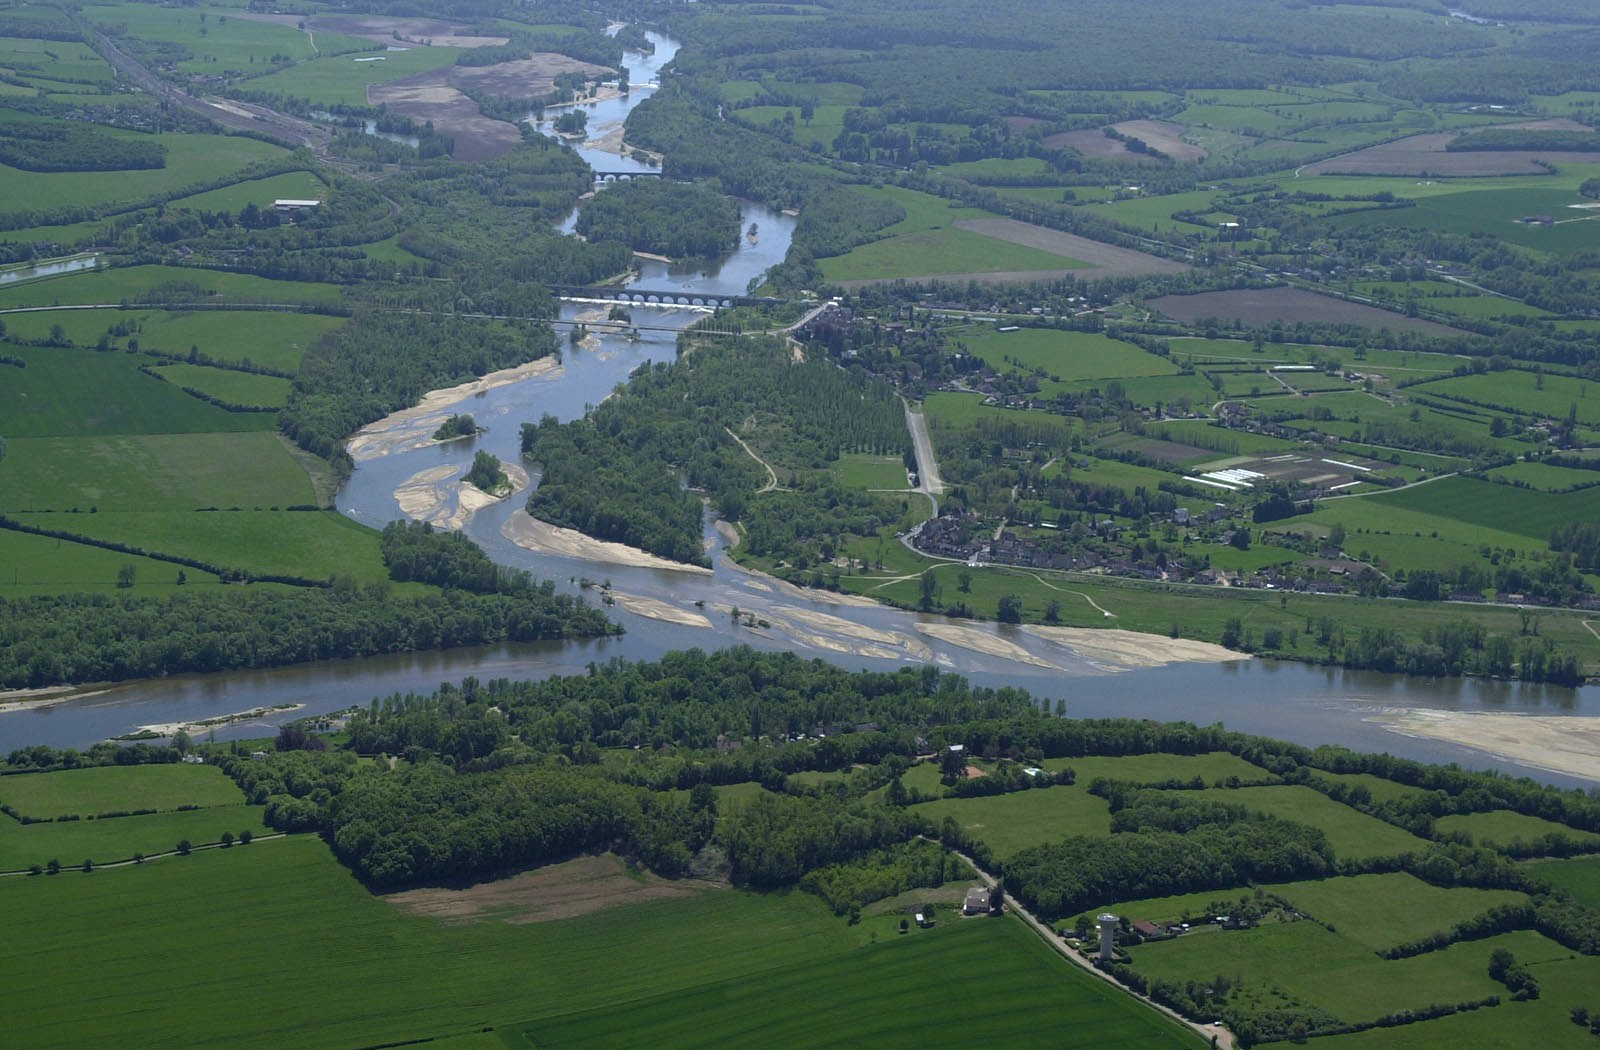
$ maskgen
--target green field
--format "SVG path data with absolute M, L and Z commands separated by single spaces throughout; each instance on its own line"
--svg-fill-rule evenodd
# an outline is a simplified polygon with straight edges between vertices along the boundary
M 1555 494 L 1510 487 L 1465 477 L 1450 477 L 1425 485 L 1398 492 L 1366 497 L 1362 502 L 1426 515 L 1510 534 L 1540 542 L 1548 541 L 1551 529 L 1557 524 L 1600 517 L 1600 488 L 1590 488 L 1571 493 Z
M 1259 781 L 1270 776 L 1266 770 L 1228 752 L 1215 752 L 1198 755 L 1156 754 L 1119 756 L 1083 756 L 1045 760 L 1042 765 L 1053 772 L 1070 767 L 1075 771 L 1077 784 L 1087 787 L 1097 779 L 1104 778 L 1140 784 L 1158 784 L 1173 781 L 1188 781 L 1197 777 L 1209 785 L 1235 776 L 1245 781 Z
M 373 583 L 389 579 L 380 556 L 375 532 L 336 512 L 249 511 L 205 513 L 178 512 L 102 512 L 65 518 L 58 514 L 18 515 L 27 524 L 67 530 L 96 539 L 123 542 L 150 551 L 183 556 L 252 573 L 289 575 L 321 580 L 338 575 Z M 161 578 L 170 578 L 172 570 L 166 570 Z
M 456 48 L 407 45 L 411 50 L 384 53 L 379 61 L 357 61 L 358 57 L 376 56 L 332 55 L 301 62 L 282 70 L 248 80 L 250 90 L 279 94 L 321 105 L 369 106 L 367 87 L 454 64 L 462 49 Z M 372 50 L 380 50 L 382 45 L 372 44 Z
M 621 905 L 574 918 L 535 922 L 416 919 L 363 889 L 317 839 L 306 835 L 92 873 L 0 880 L 8 931 L 0 955 L 10 995 L 32 1006 L 8 1018 L 9 1037 L 35 1047 L 124 1047 L 134 1018 L 142 1041 L 172 1047 L 346 1047 L 431 1037 L 465 1037 L 493 1026 L 506 1038 L 532 1029 L 543 1046 L 557 1036 L 603 1046 L 618 1018 L 629 1018 L 628 1046 L 677 999 L 691 1001 L 704 1035 L 689 1046 L 749 1046 L 751 1023 L 762 1027 L 762 1045 L 838 1045 L 799 1042 L 830 1030 L 814 1023 L 822 1011 L 847 1010 L 851 1025 L 875 1025 L 878 1017 L 974 1019 L 1012 1031 L 1029 1022 L 1041 1046 L 1057 1046 L 1076 1029 L 1090 1046 L 1199 1046 L 1117 991 L 1077 973 L 1013 921 L 954 922 L 902 939 L 894 934 L 897 918 L 882 915 L 852 930 L 807 894 L 767 895 L 707 890 L 673 900 Z M 317 988 L 315 1009 L 267 1011 L 246 1026 L 239 1023 L 238 1006 L 269 986 Z M 949 982 L 968 981 L 974 957 L 1003 977 L 996 995 L 954 996 Z M 764 988 L 762 1017 L 720 1008 L 728 996 L 754 995 Z M 875 989 L 891 978 L 911 998 L 887 1011 Z M 928 1031 L 903 1019 L 897 1025 L 912 1045 L 928 1045 Z M 792 1025 L 770 1025 L 773 1008 L 795 1012 Z M 800 994 L 799 983 L 838 990 L 820 998 Z M 173 944 L 162 952 L 130 951 L 132 943 Z M 871 996 L 875 1011 L 864 1017 L 852 995 Z M 665 1046 L 671 1034 L 659 1031 L 646 1042 Z
M 270 207 L 276 199 L 323 199 L 328 191 L 327 184 L 317 175 L 309 171 L 294 171 L 280 174 L 261 179 L 248 180 L 218 189 L 207 191 L 170 202 L 168 207 L 207 211 L 237 212 L 254 203 L 259 207 Z
M 627 1010 L 602 1009 L 551 1013 L 518 1026 L 525 1041 L 548 1050 L 647 1046 L 688 1050 L 760 1046 L 793 1050 L 853 1045 L 912 1050 L 941 1042 L 935 1032 L 982 1032 L 984 1041 L 1020 1048 L 1199 1046 L 1199 1039 L 1136 1007 L 1118 991 L 1081 973 L 1014 920 L 952 919 L 931 930 L 918 930 L 821 963 L 800 964 L 631 1003 Z M 993 981 L 988 995 L 972 995 L 971 963 L 979 958 Z
M 119 587 L 119 574 L 125 566 L 133 566 L 135 576 L 132 591 L 145 596 L 167 596 L 178 584 L 177 573 L 184 572 L 184 586 L 219 585 L 219 578 L 204 571 L 55 538 L 27 534 L 7 529 L 0 531 L 0 593 L 10 597 L 77 592 L 113 593 L 125 590 Z M 80 532 L 80 526 L 92 519 L 91 515 L 58 516 L 41 515 L 44 527 Z
M 1176 375 L 1178 368 L 1167 359 L 1150 353 L 1134 345 L 1099 334 L 1027 328 L 1009 332 L 973 328 L 952 330 L 953 336 L 998 372 L 1042 372 L 1040 391 L 1048 396 L 1056 391 L 1064 381 L 1087 380 L 1110 380 L 1125 377 Z
M 1565 467 L 1532 461 L 1522 461 L 1488 471 L 1485 476 L 1494 480 L 1516 483 L 1546 492 L 1559 492 L 1581 485 L 1592 485 L 1600 482 L 1600 472 Z
M 903 490 L 907 488 L 907 473 L 905 465 L 901 459 L 891 456 L 881 456 L 862 453 L 848 453 L 841 456 L 832 468 L 835 476 L 842 485 L 859 488 Z
M 156 138 L 167 149 L 165 166 L 159 169 L 99 172 L 33 172 L 0 165 L 0 201 L 12 201 L 11 206 L 0 205 L 0 212 L 19 209 L 44 210 L 64 207 L 136 202 L 237 173 L 251 163 L 283 156 L 283 148 L 250 138 L 218 135 L 165 133 Z M 130 136 L 136 133 L 102 129 L 102 135 Z
M 1080 783 L 970 799 L 943 799 L 917 806 L 917 811 L 936 824 L 948 816 L 954 818 L 967 834 L 982 841 L 1000 858 L 1007 857 L 1026 847 L 1075 835 L 1104 835 L 1110 832 L 1110 811 L 1106 801 L 1086 791 L 1088 781 L 1080 779 Z
M 1554 419 L 1565 419 L 1570 412 L 1575 412 L 1577 421 L 1592 426 L 1600 424 L 1600 398 L 1589 398 L 1593 388 L 1592 380 L 1554 374 L 1538 374 L 1518 369 L 1442 379 L 1412 388 L 1419 393 L 1461 397 L 1483 405 L 1497 405 L 1517 412 Z
M 237 804 L 190 811 L 22 825 L 8 817 L 0 816 L 0 871 L 20 871 L 58 859 L 63 867 L 80 867 L 86 858 L 99 865 L 130 860 L 138 853 L 150 857 L 174 850 L 179 842 L 186 840 L 196 847 L 220 841 L 223 833 L 231 833 L 237 839 L 244 831 L 257 838 L 272 833 L 263 823 L 264 807 Z
M 192 348 L 216 360 L 231 363 L 250 363 L 290 374 L 297 372 L 303 352 L 321 335 L 346 323 L 341 317 L 280 311 L 256 311 L 245 315 L 232 311 L 204 310 L 182 311 L 131 310 L 89 311 L 43 311 L 5 316 L 7 330 L 20 338 L 44 339 L 57 324 L 70 342 L 91 347 L 114 325 L 130 323 L 137 327 L 134 336 L 108 337 L 109 346 L 126 347 L 130 338 L 137 339 L 142 348 L 184 356 Z
M 1600 835 L 1580 830 L 1552 821 L 1507 810 L 1496 810 L 1465 814 L 1453 814 L 1440 817 L 1433 823 L 1437 833 L 1465 834 L 1473 844 L 1490 846 L 1502 849 L 1524 844 L 1531 844 L 1552 835 L 1562 836 L 1587 848 L 1600 850 Z
M 1357 860 L 1421 851 L 1426 848 L 1425 842 L 1408 832 L 1341 804 L 1310 788 L 1296 785 L 1234 788 L 1234 790 L 1206 789 L 1199 796 L 1223 802 L 1243 805 L 1268 815 L 1317 827 L 1325 832 L 1337 858 Z
M 0 800 L 23 816 L 45 819 L 68 815 L 87 817 L 106 812 L 136 808 L 166 811 L 188 805 L 205 807 L 238 805 L 246 801 L 239 788 L 216 767 L 203 765 L 176 764 L 145 766 L 109 766 L 44 773 L 10 775 L 0 779 Z
M 1594 212 L 1571 207 L 1586 201 L 1572 190 L 1529 186 L 1525 188 L 1471 190 L 1427 197 L 1409 208 L 1355 212 L 1327 219 L 1328 224 L 1340 230 L 1358 226 L 1403 226 L 1456 234 L 1491 233 L 1502 241 L 1563 256 L 1600 247 L 1600 224 L 1595 223 Z M 1516 221 L 1531 216 L 1547 216 L 1556 220 L 1553 225 L 1540 225 Z
M 1512 891 L 1435 887 L 1405 872 L 1344 877 L 1274 886 L 1272 890 L 1316 921 L 1334 926 L 1338 934 L 1377 952 L 1451 929 L 1455 925 L 1502 904 L 1527 903 L 1526 895 Z
M 186 364 L 159 365 L 154 371 L 165 380 L 181 388 L 192 388 L 231 405 L 254 406 L 281 408 L 286 403 L 290 388 L 290 380 L 281 378 L 212 367 Z
M 4 367 L 4 382 L 0 384 L 0 413 L 6 439 L 174 433 L 241 432 L 271 429 L 276 421 L 270 413 L 232 413 L 189 396 L 176 386 L 139 371 L 139 366 L 154 364 L 152 357 L 120 353 L 102 354 L 87 350 L 5 346 L 5 354 L 27 361 L 27 369 Z M 0 463 L 0 478 L 11 469 L 10 456 Z
M 338 286 L 294 281 L 277 281 L 252 275 L 192 268 L 151 265 L 109 269 L 45 279 L 0 290 L 0 307 L 119 304 L 165 285 L 195 285 L 204 291 L 203 299 L 231 303 L 335 304 L 340 298 Z
M 861 246 L 842 256 L 821 260 L 819 266 L 828 281 L 884 280 L 973 273 L 1068 270 L 1088 266 L 1082 261 L 986 236 L 972 231 L 953 228 L 936 228 L 925 231 L 900 235 Z
M 1591 908 L 1600 908 L 1600 856 L 1586 856 L 1567 859 L 1543 861 L 1529 865 L 1530 872 L 1572 895 L 1575 899 Z
M 215 434 L 200 442 L 190 435 L 33 438 L 8 441 L 6 458 L 0 465 L 0 505 L 17 511 L 91 509 L 134 511 L 283 506 L 315 503 L 315 495 L 306 473 L 273 432 Z
M 1409 802 L 1427 793 L 1421 789 L 1369 774 L 1362 773 L 1354 774 L 1333 773 L 1319 770 L 1315 774 L 1316 779 L 1333 784 L 1341 784 L 1352 789 L 1359 787 L 1365 789 L 1375 803 L 1381 804 L 1391 801 Z

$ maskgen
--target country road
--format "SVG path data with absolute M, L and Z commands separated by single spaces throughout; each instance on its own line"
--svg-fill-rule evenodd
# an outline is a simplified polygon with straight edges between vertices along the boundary
M 909 403 L 902 398 L 905 409 L 907 424 L 912 439 L 919 472 L 919 489 L 933 501 L 935 516 L 938 508 L 937 496 L 944 494 L 945 487 L 939 474 L 938 466 L 924 416 L 921 412 L 913 410 Z

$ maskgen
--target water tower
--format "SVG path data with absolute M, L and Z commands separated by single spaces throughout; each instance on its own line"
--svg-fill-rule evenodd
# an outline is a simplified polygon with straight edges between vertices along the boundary
M 1115 940 L 1120 924 L 1120 918 L 1108 912 L 1100 914 L 1097 918 L 1100 934 L 1099 962 L 1108 963 L 1113 960 Z

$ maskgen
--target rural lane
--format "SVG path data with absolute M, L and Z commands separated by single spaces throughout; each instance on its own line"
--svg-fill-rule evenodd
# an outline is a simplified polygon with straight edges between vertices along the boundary
M 908 427 L 913 443 L 919 471 L 920 489 L 933 500 L 937 515 L 937 496 L 944 494 L 945 487 L 939 474 L 938 466 L 924 416 L 921 412 L 913 410 L 909 403 L 902 398 Z

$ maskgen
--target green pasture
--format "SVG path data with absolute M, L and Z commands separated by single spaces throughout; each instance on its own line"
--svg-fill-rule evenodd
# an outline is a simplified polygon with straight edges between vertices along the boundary
M 983 395 L 975 393 L 951 392 L 934 392 L 927 395 L 922 404 L 922 411 L 927 416 L 930 428 L 960 428 L 975 425 L 979 420 L 996 418 L 1028 424 L 1038 423 L 1065 431 L 1076 431 L 1075 422 L 1064 418 L 1041 417 L 1040 413 L 983 404 Z
M 1528 902 L 1526 895 L 1514 891 L 1434 886 L 1404 872 L 1323 879 L 1274 886 L 1272 890 L 1317 922 L 1333 926 L 1339 935 L 1377 952 L 1447 930 L 1494 907 Z
M 147 809 L 172 812 L 182 806 L 231 806 L 244 804 L 245 798 L 236 784 L 213 765 L 174 764 L 167 765 L 95 767 L 44 773 L 14 774 L 0 778 L 0 799 L 22 816 L 44 819 L 73 815 L 87 817 L 118 810 Z
M 1461 943 L 1442 950 L 1406 959 L 1384 960 L 1362 944 L 1307 920 L 1280 922 L 1270 920 L 1248 931 L 1201 927 L 1176 939 L 1146 944 L 1129 950 L 1134 968 L 1152 980 L 1183 982 L 1225 976 L 1236 982 L 1229 1001 L 1256 1011 L 1298 1004 L 1320 1007 L 1347 1021 L 1369 1021 L 1394 1012 L 1437 1002 L 1453 1003 L 1505 993 L 1505 988 L 1486 974 L 1487 957 L 1502 938 Z
M 52 244 L 66 250 L 89 244 L 108 241 L 112 239 L 105 232 L 106 222 L 97 220 L 68 224 L 39 226 L 0 231 L 0 243 Z
M 12 996 L 33 1006 L 7 1020 L 12 1036 L 32 1047 L 121 1047 L 133 1025 L 143 1039 L 174 1047 L 351 1046 L 437 1037 L 459 1039 L 493 1026 L 505 1037 L 532 1030 L 543 1047 L 562 1032 L 588 1046 L 607 1046 L 616 1019 L 629 1019 L 628 1038 L 665 1046 L 677 997 L 695 1021 L 694 1046 L 748 1045 L 749 1009 L 724 997 L 759 995 L 762 1044 L 777 1046 L 838 1030 L 816 1022 L 821 1010 L 849 1010 L 849 1024 L 875 1024 L 853 996 L 882 1005 L 885 980 L 915 997 L 882 1013 L 924 1046 L 928 1031 L 904 1017 L 966 1019 L 1018 1027 L 1025 1021 L 1057 1047 L 1068 1022 L 1053 1013 L 1065 1009 L 1095 1046 L 1188 1046 L 1163 1021 L 1110 987 L 1076 975 L 1033 936 L 1011 921 L 952 922 L 901 939 L 887 915 L 852 930 L 808 894 L 764 895 L 709 889 L 674 900 L 629 904 L 571 919 L 540 922 L 451 922 L 412 917 L 364 890 L 316 839 L 307 835 L 153 861 L 141 866 L 0 881 L 9 934 L 0 949 Z M 317 988 L 316 1009 L 270 1011 L 241 1026 L 236 1009 L 260 988 L 292 985 Z M 946 983 L 971 980 L 957 963 L 977 956 L 1002 974 L 999 997 L 956 995 Z M 163 952 L 129 951 L 130 942 L 182 946 Z M 773 1024 L 772 1009 L 798 1010 L 792 1023 Z M 982 1003 L 1005 1007 L 993 1019 Z
M 1600 908 L 1600 854 L 1566 859 L 1541 861 L 1527 866 L 1530 873 L 1569 893 L 1579 902 L 1593 908 Z
M 141 348 L 173 355 L 187 355 L 191 348 L 216 360 L 236 364 L 252 364 L 290 374 L 297 372 L 303 352 L 321 336 L 345 323 L 344 317 L 273 310 L 247 312 L 219 310 L 110 310 L 42 311 L 7 315 L 4 319 L 8 332 L 21 339 L 46 339 L 57 325 L 68 340 L 80 346 L 95 346 L 103 335 L 110 346 L 125 347 L 135 338 Z M 137 327 L 132 336 L 109 336 L 112 326 L 130 323 Z M 199 276 L 208 277 L 210 272 L 198 271 Z
M 1372 774 L 1361 773 L 1345 774 L 1314 770 L 1315 779 L 1332 784 L 1340 784 L 1352 789 L 1359 787 L 1366 790 L 1374 802 L 1380 804 L 1392 801 L 1409 802 L 1429 792 Z
M 159 41 L 182 45 L 191 55 L 176 65 L 183 74 L 245 73 L 270 68 L 274 61 L 308 59 L 316 53 L 307 34 L 289 26 L 240 18 L 235 11 L 213 8 L 171 8 L 135 3 L 86 7 L 85 16 L 99 27 L 124 26 L 125 35 L 149 41 Z
M 125 543 L 153 552 L 194 558 L 205 562 L 261 574 L 295 575 L 318 580 L 347 575 L 363 582 L 380 582 L 389 579 L 379 551 L 375 532 L 334 511 L 220 511 L 216 512 L 150 511 L 119 512 L 103 510 L 98 514 L 67 517 L 57 514 L 17 515 L 26 524 L 69 530 L 91 538 Z
M 334 304 L 340 299 L 340 289 L 336 285 L 284 280 L 274 280 L 249 274 L 162 265 L 142 265 L 92 271 L 44 279 L 0 290 L 0 308 L 63 305 L 118 304 L 168 284 L 194 285 L 203 290 L 202 300 L 240 303 Z M 232 323 L 241 328 L 238 317 Z
M 379 55 L 329 55 L 297 63 L 287 68 L 250 79 L 247 83 L 250 90 L 303 99 L 315 105 L 343 105 L 361 107 L 370 105 L 367 92 L 369 87 L 452 65 L 461 52 L 459 48 L 412 45 L 409 50 L 383 53 Z M 362 57 L 379 57 L 379 61 L 356 61 Z M 371 44 L 372 50 L 381 51 L 383 45 Z
M 91 82 L 97 85 L 108 85 L 115 79 L 111 67 L 85 44 L 80 42 L 10 37 L 0 38 L 0 67 L 15 76 L 68 83 Z
M 1590 849 L 1600 850 L 1600 835 L 1580 830 L 1549 820 L 1508 810 L 1495 810 L 1463 814 L 1452 814 L 1437 818 L 1433 824 L 1437 834 L 1465 834 L 1473 844 L 1501 848 L 1530 844 L 1551 835 L 1563 836 Z
M 1482 547 L 1526 549 L 1528 538 L 1492 530 L 1472 528 L 1441 517 L 1376 507 L 1365 497 L 1329 501 L 1313 514 L 1277 524 L 1288 531 L 1304 531 L 1307 525 L 1323 536 L 1334 523 L 1344 524 L 1348 532 L 1343 551 L 1361 560 L 1416 570 L 1450 571 L 1463 564 L 1482 563 L 1489 568 Z
M 1512 534 L 1541 543 L 1547 541 L 1553 527 L 1571 521 L 1600 518 L 1600 487 L 1558 494 L 1510 487 L 1470 478 L 1455 476 L 1406 490 L 1363 498 L 1362 502 L 1434 516 L 1472 526 Z
M 1569 1021 L 1570 1007 L 1593 998 L 1592 989 L 1600 985 L 1600 969 L 1593 958 L 1581 957 L 1534 933 L 1514 933 L 1480 942 L 1470 942 L 1452 947 L 1449 951 L 1464 955 L 1463 964 L 1480 970 L 1487 965 L 1487 952 L 1504 946 L 1535 975 L 1542 989 L 1541 999 L 1523 1002 L 1502 1001 L 1502 1005 L 1398 1027 L 1372 1029 L 1361 1033 L 1320 1038 L 1314 1044 L 1322 1050 L 1452 1050 L 1459 1047 L 1492 1047 L 1498 1050 L 1592 1050 L 1596 1037 Z M 1437 994 L 1422 1001 L 1438 1001 L 1447 997 Z
M 1571 207 L 1589 202 L 1567 189 L 1530 186 L 1512 189 L 1479 189 L 1422 198 L 1411 208 L 1362 211 L 1328 218 L 1327 224 L 1339 229 L 1367 226 L 1400 226 L 1464 235 L 1487 232 L 1506 242 L 1563 256 L 1600 246 L 1600 224 L 1596 224 L 1596 212 Z M 1554 224 L 1540 225 L 1516 220 L 1533 217 L 1549 217 Z
M 399 242 L 399 234 L 360 246 L 363 253 L 370 259 L 403 265 L 422 261 L 421 257 L 405 249 Z
M 907 471 L 904 463 L 899 457 L 874 455 L 862 453 L 845 453 L 833 464 L 832 471 L 839 483 L 851 487 L 874 489 L 894 489 L 901 490 L 907 488 Z
M 1531 317 L 1540 318 L 1552 316 L 1544 310 L 1516 300 L 1495 296 L 1480 295 L 1464 296 L 1431 297 L 1420 299 L 1417 304 L 1422 310 L 1439 312 L 1465 318 Z
M 191 388 L 221 400 L 231 405 L 260 406 L 272 408 L 282 408 L 287 400 L 291 383 L 287 379 L 206 366 L 185 364 L 158 365 L 154 371 L 168 382 L 183 388 Z
M 282 506 L 313 503 L 316 497 L 306 474 L 275 433 L 215 433 L 200 441 L 193 434 L 124 436 L 31 438 L 8 441 L 7 457 L 0 465 L 0 505 L 14 511 L 88 509 L 133 511 Z
M 742 122 L 758 129 L 768 130 L 773 123 L 786 124 L 785 117 L 790 117 L 794 141 L 803 146 L 820 145 L 825 149 L 830 148 L 843 129 L 844 112 L 850 107 L 843 105 L 816 105 L 811 120 L 804 120 L 799 106 L 753 106 L 732 111 L 732 115 Z
M 254 838 L 272 833 L 263 823 L 264 807 L 235 804 L 190 811 L 22 825 L 8 817 L 0 816 L 0 871 L 19 871 L 57 859 L 63 867 L 80 867 L 85 859 L 100 865 L 130 860 L 137 854 L 152 856 L 176 849 L 178 842 L 186 840 L 195 846 L 220 842 L 223 833 L 231 833 L 236 839 L 247 830 Z
M 1235 777 L 1245 781 L 1257 781 L 1271 776 L 1264 769 L 1228 752 L 1212 752 L 1203 754 L 1187 755 L 1161 753 L 1123 756 L 1084 756 L 1048 759 L 1041 764 L 1051 772 L 1067 768 L 1074 769 L 1077 784 L 1087 787 L 1100 778 L 1143 784 L 1159 784 L 1171 781 L 1189 781 L 1197 777 L 1209 785 Z
M 1040 177 L 1053 175 L 1055 169 L 1040 158 L 987 158 L 977 161 L 959 162 L 940 166 L 937 170 L 942 173 L 979 184 L 993 178 Z M 1061 200 L 1061 190 L 1054 188 L 1055 200 Z
M 1110 833 L 1110 810 L 1106 801 L 1086 791 L 1087 779 L 1080 778 L 1076 785 L 1061 785 L 992 796 L 965 799 L 949 798 L 918 805 L 915 810 L 937 825 L 947 817 L 954 818 L 966 834 L 985 843 L 1000 858 L 1008 857 L 1027 847 L 1080 835 L 1102 836 Z
M 1249 574 L 1274 566 L 1285 566 L 1300 560 L 1305 556 L 1298 551 L 1268 543 L 1256 542 L 1247 550 L 1241 551 L 1229 545 L 1220 543 L 1192 543 L 1184 549 L 1192 556 L 1208 558 L 1210 566 L 1219 569 Z
M 1205 446 L 1208 441 L 1220 440 L 1230 447 L 1219 455 L 1245 455 L 1272 454 L 1303 449 L 1302 443 L 1252 433 L 1220 429 L 1212 425 L 1208 420 L 1169 420 L 1152 425 L 1148 432 L 1169 441 Z
M 275 416 L 263 413 L 231 413 L 196 399 L 170 384 L 140 371 L 138 367 L 156 363 L 146 355 L 5 345 L 5 354 L 28 362 L 26 369 L 0 365 L 0 432 L 10 441 L 29 438 L 96 436 L 130 434 L 236 432 L 271 430 Z M 9 456 L 0 462 L 0 477 L 12 466 Z
M 1209 212 L 1218 193 L 1214 190 L 1197 190 L 1157 196 L 1136 196 L 1091 205 L 1092 210 L 1123 225 L 1154 232 L 1179 228 L 1181 224 L 1172 217 L 1177 212 Z M 1192 233 L 1194 228 L 1192 224 L 1186 227 Z
M 283 148 L 246 137 L 205 134 L 165 133 L 155 137 L 167 149 L 165 166 L 158 169 L 115 171 L 69 172 L 30 172 L 0 164 L 0 201 L 10 201 L 10 206 L 0 205 L 0 211 L 35 210 L 138 202 L 154 196 L 175 193 L 185 187 L 234 174 L 250 164 L 284 155 Z M 124 138 L 138 133 L 101 128 L 101 133 Z
M 1600 472 L 1553 465 L 1536 461 L 1521 461 L 1486 472 L 1485 476 L 1496 481 L 1512 482 L 1546 492 L 1559 492 L 1576 486 L 1600 483 Z
M 277 199 L 323 199 L 328 191 L 326 182 L 310 170 L 283 173 L 265 178 L 242 181 L 229 186 L 207 191 L 170 202 L 168 207 L 207 211 L 238 212 L 251 203 L 266 209 Z
M 1174 474 L 1152 468 L 1111 459 L 1097 458 L 1080 459 L 1072 457 L 1070 469 L 1066 460 L 1060 460 L 1042 472 L 1044 477 L 1055 477 L 1069 469 L 1072 479 L 1102 485 L 1112 485 L 1130 492 L 1139 487 L 1143 487 L 1152 492 L 1156 491 L 1160 483 L 1174 481 Z
M 1206 408 L 1218 398 L 1209 382 L 1204 377 L 1193 374 L 1172 374 L 1168 375 L 1132 377 L 1120 380 L 1126 397 L 1135 404 L 1142 406 L 1158 406 L 1192 410 Z M 1106 380 L 1086 380 L 1061 384 L 1064 390 L 1076 393 L 1097 389 L 1104 393 L 1106 388 Z
M 881 280 L 974 273 L 1066 270 L 1086 267 L 1082 261 L 956 228 L 936 228 L 920 232 L 903 234 L 857 247 L 847 254 L 818 261 L 823 274 L 828 281 Z
M 1179 370 L 1172 362 L 1132 344 L 1096 333 L 1033 328 L 1023 328 L 1012 332 L 983 329 L 957 330 L 953 333 L 958 340 L 998 372 L 1019 372 L 1043 371 L 1048 382 L 1041 381 L 1041 393 L 1066 381 L 1093 379 L 1109 380 L 1124 377 L 1173 375 Z
M 1232 789 L 1206 789 L 1201 796 L 1212 800 L 1241 805 L 1268 815 L 1317 827 L 1325 832 L 1336 857 L 1355 860 L 1397 855 L 1426 849 L 1426 842 L 1408 832 L 1337 802 L 1310 788 L 1297 785 L 1281 785 Z
M 1253 893 L 1249 888 L 1206 891 L 1133 901 L 1110 902 L 1095 908 L 1085 910 L 1084 914 L 1091 917 L 1107 911 L 1134 922 L 1144 920 L 1159 924 L 1200 918 L 1206 920 L 1221 914 L 1228 914 L 1238 903 L 1241 897 Z
M 1482 405 L 1494 404 L 1521 413 L 1555 419 L 1564 419 L 1575 410 L 1578 422 L 1592 426 L 1600 424 L 1600 396 L 1589 397 L 1594 387 L 1593 381 L 1573 376 L 1542 374 L 1518 370 L 1510 370 L 1441 379 L 1411 388 L 1418 392 L 1464 398 Z
M 985 1040 L 1009 1047 L 1027 1048 L 1200 1046 L 1200 1039 L 1132 1001 L 1121 991 L 1079 971 L 1015 920 L 950 919 L 929 930 L 915 930 L 821 962 L 795 965 L 632 1002 L 627 1010 L 595 1009 L 568 1012 L 565 1004 L 519 1026 L 523 1039 L 546 1050 L 620 1048 L 645 1044 L 662 1050 L 749 1046 L 752 1040 L 775 1050 L 833 1047 L 844 1041 L 857 1045 L 910 1050 L 944 1042 L 937 1033 L 982 1031 Z M 971 962 L 983 959 L 988 995 L 972 995 Z
M 180 570 L 185 574 L 185 586 L 219 585 L 219 578 L 204 571 L 55 538 L 33 535 L 7 529 L 0 531 L 0 594 L 10 597 L 81 592 L 125 593 L 119 585 L 119 573 L 129 565 L 136 571 L 132 591 L 143 596 L 166 596 L 172 594 Z M 44 516 L 45 526 L 76 532 L 96 515 Z

